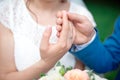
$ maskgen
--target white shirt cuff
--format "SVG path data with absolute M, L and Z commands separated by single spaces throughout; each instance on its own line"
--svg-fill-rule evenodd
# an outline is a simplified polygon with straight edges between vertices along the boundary
M 85 48 L 90 44 L 92 43 L 96 36 L 96 31 L 95 33 L 90 41 L 84 44 L 80 45 L 73 45 L 75 46 L 71 48 L 71 51 L 75 51 L 73 52 L 79 51 Z

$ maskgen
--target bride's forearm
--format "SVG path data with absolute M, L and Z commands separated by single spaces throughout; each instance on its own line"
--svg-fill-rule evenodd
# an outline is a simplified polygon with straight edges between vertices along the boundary
M 0 80 L 29 80 L 38 79 L 39 78 L 41 73 L 45 73 L 46 72 L 51 68 L 52 68 L 52 66 L 48 66 L 48 64 L 46 65 L 47 64 L 43 62 L 45 61 L 40 60 L 40 61 L 35 63 L 35 64 L 28 68 L 22 71 L 15 72 L 11 72 L 6 74 L 5 73 L 3 77 L 2 75 L 2 78 Z

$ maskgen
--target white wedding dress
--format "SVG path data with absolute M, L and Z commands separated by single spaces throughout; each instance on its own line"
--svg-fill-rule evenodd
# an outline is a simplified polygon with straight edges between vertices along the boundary
M 26 7 L 24 0 L 3 0 L 0 4 L 0 23 L 2 24 L 13 32 L 14 40 L 14 58 L 17 70 L 20 71 L 25 69 L 29 67 L 35 63 L 36 62 L 40 60 L 40 54 L 39 50 L 41 38 L 44 31 L 46 27 L 36 23 L 32 18 L 29 13 L 28 9 Z M 75 4 L 71 3 L 70 8 L 70 12 L 76 13 L 87 16 L 93 24 L 95 27 L 95 23 L 91 15 L 88 10 L 83 7 L 79 5 L 79 6 Z M 62 58 L 61 58 L 60 62 L 64 65 L 66 66 L 70 66 L 74 67 L 75 63 L 75 57 L 68 53 Z M 51 44 L 52 43 L 55 43 L 57 38 L 56 35 L 56 31 L 55 26 L 53 26 L 53 30 L 52 35 L 50 39 Z

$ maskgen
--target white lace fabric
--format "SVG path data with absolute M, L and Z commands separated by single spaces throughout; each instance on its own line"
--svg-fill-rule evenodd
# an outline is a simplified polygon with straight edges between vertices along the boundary
M 31 66 L 32 65 L 36 62 L 40 60 L 40 53 L 39 51 L 40 43 L 42 36 L 43 33 L 46 27 L 41 25 L 39 25 L 33 20 L 28 11 L 25 4 L 24 0 L 5 0 L 0 3 L 1 7 L 0 8 L 0 23 L 2 24 L 13 32 L 14 40 L 15 44 L 14 52 L 16 68 L 20 71 L 26 69 L 26 68 Z M 93 24 L 95 27 L 95 23 L 91 15 L 88 10 L 81 6 L 79 6 L 75 4 L 71 4 L 70 9 L 69 11 L 75 13 L 76 13 L 87 16 Z M 60 62 L 66 66 L 72 66 L 72 68 L 75 64 L 75 61 L 74 56 L 72 56 L 69 52 L 62 58 L 61 58 Z M 52 30 L 53 31 L 51 36 L 50 41 L 52 43 L 56 42 L 57 38 L 56 36 L 56 32 L 55 25 Z

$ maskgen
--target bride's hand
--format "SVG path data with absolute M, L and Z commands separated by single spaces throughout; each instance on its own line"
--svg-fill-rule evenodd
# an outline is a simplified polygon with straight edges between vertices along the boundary
M 51 34 L 52 30 L 51 27 L 47 28 L 44 33 L 43 35 L 43 39 L 42 37 L 40 48 L 41 60 L 44 61 L 45 64 L 51 67 L 49 68 L 52 68 L 59 59 L 69 50 L 73 42 L 73 33 L 72 29 L 69 24 L 68 19 L 68 18 L 65 11 L 63 11 L 63 24 L 60 26 L 62 26 L 62 30 L 59 37 L 58 36 L 58 41 L 54 44 L 50 44 L 49 41 Z
M 63 12 L 65 11 L 59 11 L 57 14 L 57 21 L 56 19 L 57 28 L 56 26 L 57 32 L 57 37 L 61 37 L 60 36 L 63 26 L 60 25 L 63 25 L 64 21 L 63 20 Z M 68 22 L 70 29 L 71 27 L 71 31 L 70 34 L 72 34 L 72 43 L 74 41 L 76 32 L 73 24 L 71 21 L 70 22 L 68 18 Z
M 87 17 L 77 14 L 73 13 L 67 13 L 69 21 L 73 24 L 73 28 L 75 32 L 74 38 L 75 37 L 73 44 L 75 44 L 79 45 L 84 44 L 90 41 L 95 33 L 94 28 L 92 24 Z M 57 24 L 59 24 L 59 25 L 63 23 L 62 18 L 61 20 L 62 15 L 63 17 L 62 12 L 58 12 L 57 15 L 58 20 L 57 18 Z M 57 36 L 59 36 L 62 29 L 62 27 L 58 26 L 57 29 L 58 33 Z

